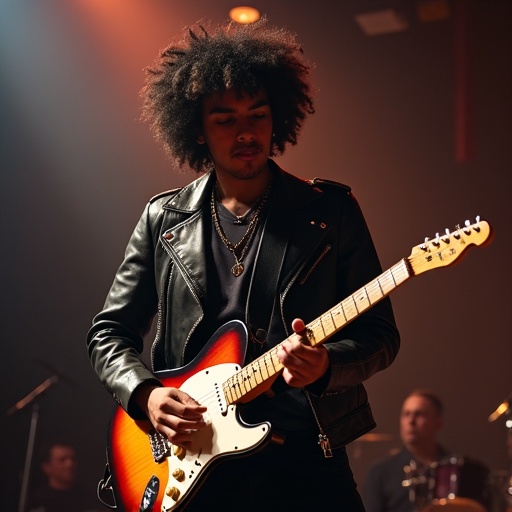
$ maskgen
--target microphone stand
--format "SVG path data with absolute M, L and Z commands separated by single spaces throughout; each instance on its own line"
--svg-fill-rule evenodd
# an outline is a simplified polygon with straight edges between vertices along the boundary
M 26 455 L 19 501 L 18 512 L 25 512 L 27 504 L 27 500 L 32 464 L 36 435 L 39 417 L 39 404 L 37 399 L 41 397 L 46 391 L 58 381 L 58 375 L 53 375 L 45 380 L 25 397 L 19 401 L 7 411 L 7 415 L 11 416 L 24 409 L 27 405 L 32 404 L 32 410 L 29 434 Z

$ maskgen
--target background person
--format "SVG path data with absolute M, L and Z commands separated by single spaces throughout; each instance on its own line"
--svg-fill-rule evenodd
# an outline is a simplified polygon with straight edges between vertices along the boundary
M 70 442 L 58 440 L 45 443 L 41 450 L 41 458 L 40 467 L 44 477 L 44 482 L 36 486 L 30 498 L 29 505 L 29 512 L 96 512 L 100 510 L 100 506 L 95 494 L 95 489 L 89 490 L 82 487 L 78 479 L 78 465 L 77 452 L 74 445 Z
M 453 455 L 439 443 L 439 434 L 444 424 L 444 408 L 441 399 L 432 390 L 424 388 L 414 390 L 406 397 L 402 405 L 400 416 L 400 437 L 403 445 L 398 453 L 388 456 L 374 464 L 369 470 L 365 481 L 363 497 L 367 512 L 411 512 L 424 509 L 437 497 L 432 493 L 441 492 L 441 498 L 447 498 L 448 492 L 444 494 L 440 489 L 431 489 L 432 479 L 439 478 L 438 485 L 449 485 L 450 471 L 455 471 L 458 467 L 445 464 Z M 471 479 L 475 479 L 472 492 L 487 505 L 490 499 L 487 486 L 488 470 L 479 464 L 465 466 L 471 471 Z M 437 476 L 432 468 L 441 467 L 441 471 Z

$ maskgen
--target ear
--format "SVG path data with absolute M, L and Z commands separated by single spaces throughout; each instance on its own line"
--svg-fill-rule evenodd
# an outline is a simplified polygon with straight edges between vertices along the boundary
M 204 135 L 198 135 L 196 139 L 197 143 L 200 144 L 204 144 L 206 143 L 206 139 L 205 139 Z

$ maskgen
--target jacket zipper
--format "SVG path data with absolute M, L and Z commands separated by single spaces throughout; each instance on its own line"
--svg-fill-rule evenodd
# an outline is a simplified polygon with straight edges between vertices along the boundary
M 315 409 L 311 400 L 309 392 L 306 390 L 304 390 L 307 399 L 314 416 L 316 422 L 319 429 L 318 443 L 323 451 L 325 458 L 332 458 L 333 454 L 328 436 L 324 433 L 323 429 L 319 420 Z
M 331 248 L 332 247 L 329 243 L 316 260 L 304 277 L 299 282 L 300 285 L 303 285 L 309 277 L 310 275 L 318 265 L 323 258 Z
M 324 454 L 324 458 L 332 458 L 333 456 L 329 438 L 325 433 L 319 420 L 318 416 L 314 407 L 308 391 L 304 389 L 305 394 L 317 425 L 319 429 L 318 442 Z M 300 268 L 293 277 L 281 296 L 280 299 L 280 312 L 282 321 L 287 333 L 288 333 L 284 316 L 284 300 L 289 290 L 301 272 L 302 268 Z M 324 249 L 302 280 L 298 283 L 302 285 L 307 279 L 323 258 L 332 247 L 329 243 Z
M 155 368 L 154 361 L 154 356 L 157 345 L 161 341 L 162 337 L 163 325 L 165 312 L 164 307 L 165 301 L 163 296 L 160 296 L 158 301 L 157 312 L 157 322 L 156 331 L 151 351 L 151 366 L 153 370 Z M 168 285 L 167 290 L 169 290 L 172 279 L 173 273 L 173 267 L 169 272 Z
M 196 292 L 192 282 L 188 277 L 187 273 L 184 271 L 184 267 L 180 263 L 179 258 L 173 258 L 174 255 L 172 249 L 162 242 L 164 249 L 171 258 L 181 269 L 185 280 L 194 298 L 200 307 L 201 311 L 203 310 L 199 296 Z M 194 324 L 187 337 L 183 345 L 183 350 L 181 354 L 182 359 L 184 359 L 185 354 L 187 346 L 191 336 L 198 324 L 204 316 L 202 313 Z M 171 272 L 170 277 L 171 279 L 172 274 Z M 164 298 L 161 299 L 164 300 Z

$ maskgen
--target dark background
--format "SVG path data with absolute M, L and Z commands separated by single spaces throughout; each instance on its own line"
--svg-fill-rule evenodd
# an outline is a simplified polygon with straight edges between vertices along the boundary
M 479 215 L 490 223 L 495 233 L 492 245 L 470 249 L 456 265 L 419 276 L 396 291 L 392 297 L 403 345 L 395 364 L 366 383 L 378 425 L 376 432 L 390 435 L 390 441 L 354 443 L 349 447 L 358 484 L 362 485 L 369 464 L 399 445 L 398 416 L 403 397 L 415 386 L 430 386 L 442 396 L 447 410 L 442 442 L 453 451 L 476 457 L 497 471 L 508 467 L 504 416 L 491 423 L 487 418 L 512 390 L 510 207 L 512 150 L 511 51 L 512 2 L 505 0 L 445 1 L 449 12 L 443 19 L 427 22 L 417 16 L 424 1 L 370 0 L 252 1 L 274 23 L 298 34 L 307 58 L 315 63 L 316 113 L 307 122 L 298 146 L 290 149 L 277 163 L 304 178 L 321 177 L 350 184 L 364 211 L 385 270 L 410 253 L 413 246 Z M 67 376 L 51 387 L 41 400 L 38 441 L 56 433 L 70 437 L 79 444 L 84 483 L 94 486 L 104 470 L 106 427 L 114 405 L 89 367 L 84 340 L 93 315 L 100 309 L 131 232 L 148 198 L 160 191 L 187 183 L 195 176 L 173 169 L 139 116 L 143 69 L 182 27 L 202 18 L 224 21 L 234 2 L 225 0 L 0 0 L 1 300 L 2 371 L 1 376 L 1 453 L 3 510 L 16 510 L 16 483 L 23 471 L 32 407 L 8 417 L 6 411 L 54 373 L 51 367 Z M 410 26 L 403 32 L 366 36 L 354 18 L 355 14 L 392 8 L 402 11 Z M 455 44 L 461 21 L 467 21 L 467 44 L 461 48 Z M 457 108 L 465 90 L 468 94 L 464 110 Z M 466 119 L 457 129 L 456 119 Z

